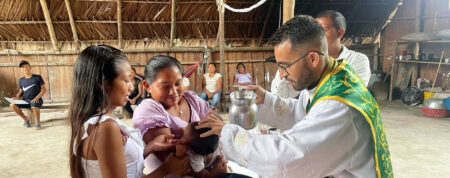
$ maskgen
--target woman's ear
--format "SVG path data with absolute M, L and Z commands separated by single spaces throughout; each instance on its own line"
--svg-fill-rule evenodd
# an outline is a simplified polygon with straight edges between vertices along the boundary
M 145 90 L 149 93 L 150 93 L 150 85 L 145 81 L 147 80 L 143 80 L 142 83 Z

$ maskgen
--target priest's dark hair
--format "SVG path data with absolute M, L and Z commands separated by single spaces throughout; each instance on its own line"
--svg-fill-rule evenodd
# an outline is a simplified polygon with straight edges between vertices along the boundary
M 342 29 L 346 30 L 346 22 L 345 18 L 341 13 L 334 10 L 327 10 L 319 13 L 316 17 L 317 18 L 328 18 L 332 21 L 333 25 L 336 29 L 337 30 Z

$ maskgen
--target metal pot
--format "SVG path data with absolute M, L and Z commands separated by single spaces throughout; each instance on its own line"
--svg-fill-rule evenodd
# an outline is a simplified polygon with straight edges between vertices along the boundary
M 255 117 L 255 113 L 257 108 L 255 102 L 256 95 L 254 92 L 250 91 L 246 91 L 240 90 L 242 91 L 236 91 L 231 93 L 230 96 L 231 102 L 231 106 L 229 110 L 229 119 L 230 123 L 238 125 L 248 130 L 252 129 L 257 125 L 257 121 Z
M 425 100 L 423 104 L 424 107 L 431 109 L 442 109 L 447 110 L 447 109 L 443 102 L 443 99 L 435 98 L 431 98 L 426 100 Z

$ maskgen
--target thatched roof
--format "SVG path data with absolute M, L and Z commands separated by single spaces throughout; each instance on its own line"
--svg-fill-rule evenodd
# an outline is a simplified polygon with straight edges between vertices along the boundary
M 342 12 L 348 19 L 347 36 L 375 36 L 386 21 L 389 15 L 396 6 L 399 0 L 357 0 L 349 2 L 348 0 L 296 0 L 295 14 L 306 14 L 315 15 L 322 10 L 333 9 Z M 121 0 L 121 19 L 123 23 L 122 32 L 123 40 L 140 40 L 169 39 L 171 26 L 171 0 Z M 51 41 L 40 0 L 2 0 L 0 6 L 0 41 Z M 118 31 L 117 0 L 70 0 L 70 4 L 76 32 L 80 41 L 101 40 L 118 40 Z M 269 0 L 265 4 L 248 13 L 236 13 L 226 10 L 225 17 L 225 37 L 227 41 L 259 39 L 263 31 L 262 39 L 267 39 L 279 27 L 280 11 L 280 0 Z M 215 0 L 176 0 L 176 39 L 215 39 L 217 35 L 219 19 Z M 73 35 L 67 8 L 64 0 L 46 0 L 57 41 L 73 41 Z M 243 8 L 255 4 L 259 0 L 227 0 L 227 4 L 236 8 Z M 267 24 L 264 30 L 264 23 Z

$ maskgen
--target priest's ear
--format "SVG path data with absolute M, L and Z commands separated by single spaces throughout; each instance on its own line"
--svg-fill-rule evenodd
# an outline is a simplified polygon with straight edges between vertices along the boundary
M 312 67 L 314 68 L 318 67 L 320 59 L 320 54 L 319 54 L 316 52 L 310 52 L 308 55 L 310 59 Z

